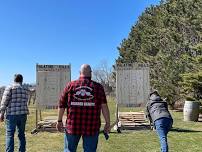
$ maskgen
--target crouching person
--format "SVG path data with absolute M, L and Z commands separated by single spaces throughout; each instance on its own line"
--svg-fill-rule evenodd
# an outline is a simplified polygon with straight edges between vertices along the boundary
M 160 141 L 161 148 L 161 152 L 168 152 L 167 133 L 168 135 L 168 133 L 172 127 L 173 121 L 172 117 L 168 109 L 168 106 L 166 102 L 162 100 L 158 92 L 157 91 L 153 91 L 150 95 L 149 100 L 146 106 L 146 110 L 145 112 L 146 116 L 150 121 L 150 123 L 152 123 L 159 137 Z

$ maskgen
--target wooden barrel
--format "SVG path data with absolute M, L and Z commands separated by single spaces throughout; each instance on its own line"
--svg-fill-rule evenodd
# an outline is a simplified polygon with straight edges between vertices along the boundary
M 184 117 L 184 121 L 198 121 L 199 113 L 199 102 L 189 101 L 185 101 L 183 112 Z

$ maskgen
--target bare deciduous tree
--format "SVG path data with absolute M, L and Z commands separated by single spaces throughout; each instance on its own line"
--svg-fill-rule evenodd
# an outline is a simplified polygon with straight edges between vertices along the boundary
M 104 88 L 107 95 L 111 95 L 114 91 L 115 85 L 115 80 L 113 78 L 113 71 L 111 66 L 111 69 L 108 65 L 107 61 L 104 60 L 100 62 L 99 66 L 97 66 L 97 67 L 93 69 L 93 79 L 102 84 Z

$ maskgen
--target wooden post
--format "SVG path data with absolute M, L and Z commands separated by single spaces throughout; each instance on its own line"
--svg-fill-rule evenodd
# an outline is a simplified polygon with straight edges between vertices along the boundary
M 116 118 L 117 132 L 120 133 L 121 133 L 121 130 L 118 124 L 119 123 L 119 119 L 118 108 L 118 102 L 117 100 L 116 107 Z
M 39 113 L 40 117 L 40 121 L 42 121 L 42 113 L 40 109 Z
M 36 108 L 36 129 L 38 126 L 38 110 Z
M 118 125 L 119 120 L 117 119 L 119 119 L 118 116 L 118 103 L 116 103 L 116 115 L 117 127 Z
M 36 128 L 31 131 L 31 134 L 35 134 L 38 133 L 38 110 L 36 109 L 35 113 L 36 111 L 36 123 L 35 121 Z

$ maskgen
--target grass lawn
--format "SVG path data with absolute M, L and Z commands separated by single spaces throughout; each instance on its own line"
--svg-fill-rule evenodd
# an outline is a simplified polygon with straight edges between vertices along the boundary
M 118 133 L 112 129 L 111 131 L 109 140 L 106 141 L 102 133 L 99 138 L 98 148 L 97 152 L 159 152 L 160 148 L 159 141 L 155 131 L 148 130 L 128 131 L 122 131 L 122 133 Z M 173 131 L 169 131 L 168 139 L 170 152 L 198 152 L 202 151 L 202 122 L 183 122 L 183 112 L 178 112 L 170 111 L 174 119 Z M 30 115 L 28 116 L 28 120 L 26 128 L 27 148 L 28 152 L 63 152 L 63 133 L 58 133 L 40 132 L 36 135 L 32 135 L 31 132 L 35 127 L 35 111 L 34 107 L 30 107 Z M 0 152 L 5 151 L 5 127 L 4 123 L 0 123 Z M 109 100 L 109 105 L 111 114 L 112 124 L 115 119 L 115 104 L 113 100 Z M 48 115 L 56 115 L 57 110 L 44 110 L 41 115 L 44 117 Z M 138 108 L 121 108 L 121 111 L 139 111 L 144 109 Z M 15 134 L 15 150 L 17 151 L 18 144 L 17 139 Z M 82 142 L 79 142 L 78 152 L 82 151 Z

